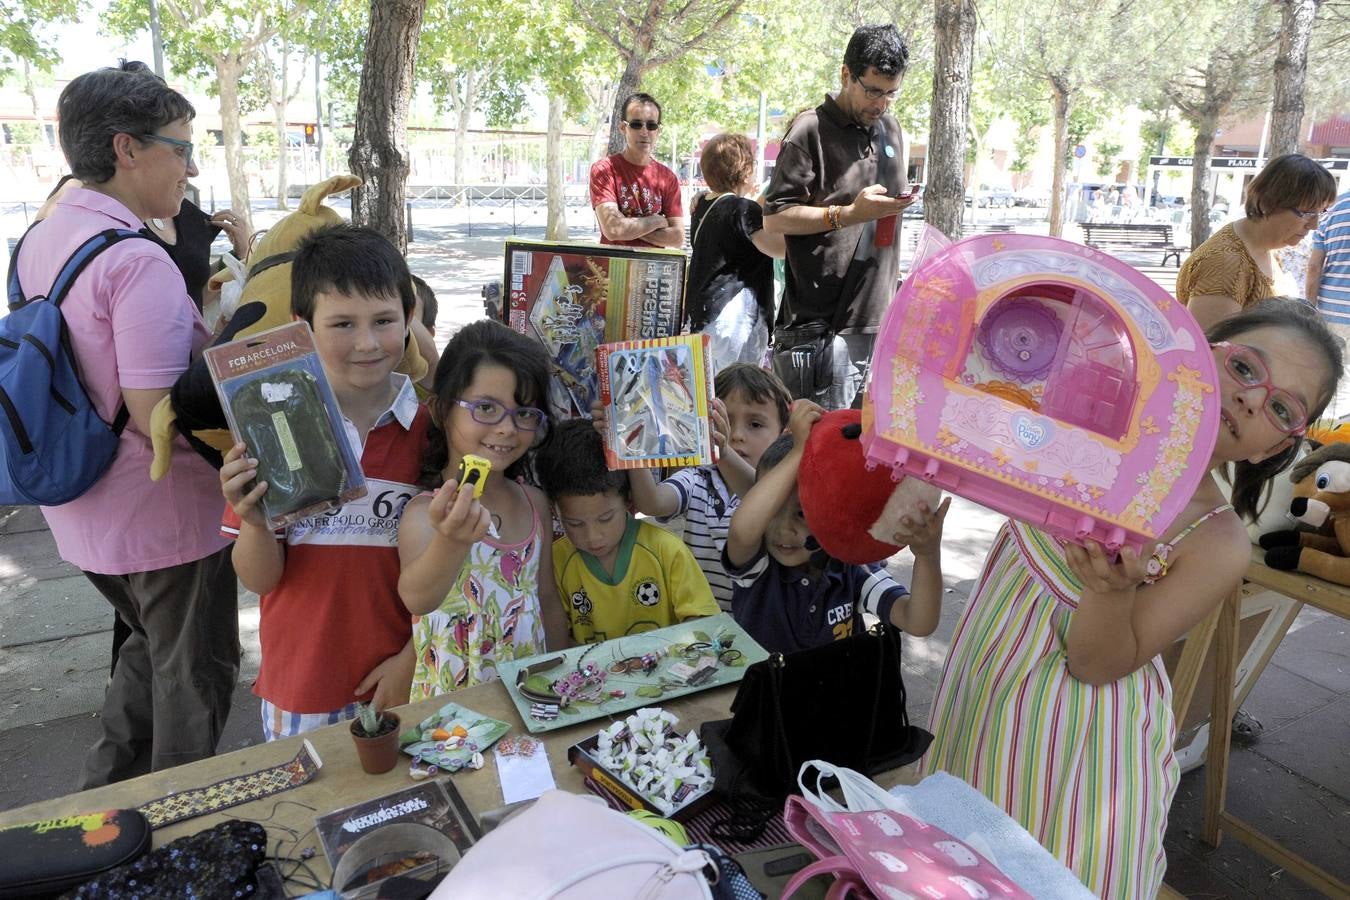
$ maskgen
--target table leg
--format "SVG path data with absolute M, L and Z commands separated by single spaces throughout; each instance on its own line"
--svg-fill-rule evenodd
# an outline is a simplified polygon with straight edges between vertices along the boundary
M 1172 679 L 1173 711 L 1177 730 L 1181 729 L 1194 695 L 1223 605 L 1220 604 L 1188 633 Z
M 1202 839 L 1211 846 L 1218 847 L 1221 839 L 1221 827 L 1226 793 L 1230 747 L 1240 621 L 1239 610 L 1241 595 L 1240 589 L 1223 602 L 1214 637 L 1215 665 L 1214 687 L 1211 707 L 1210 730 L 1206 761 L 1206 808 L 1202 831 Z

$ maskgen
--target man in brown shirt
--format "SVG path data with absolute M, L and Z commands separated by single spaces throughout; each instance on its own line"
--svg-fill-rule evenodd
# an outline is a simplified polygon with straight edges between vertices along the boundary
M 895 221 L 881 223 L 882 238 L 878 240 L 878 221 L 897 215 L 915 200 L 907 185 L 905 144 L 899 123 L 886 112 L 900 90 L 909 53 L 895 25 L 876 25 L 857 28 L 848 44 L 840 71 L 841 89 L 795 119 L 783 143 L 765 199 L 764 229 L 787 235 L 785 294 L 778 316 L 779 326 L 818 321 L 835 324 L 840 304 L 847 304 L 834 345 L 835 375 L 827 405 L 837 408 L 853 404 L 863 380 L 881 318 L 895 291 L 899 268 L 897 241 L 884 237 Z M 849 268 L 860 267 L 850 279 Z

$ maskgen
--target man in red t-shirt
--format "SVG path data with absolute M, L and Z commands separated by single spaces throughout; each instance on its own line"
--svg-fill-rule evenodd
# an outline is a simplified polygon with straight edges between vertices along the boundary
M 680 248 L 683 243 L 684 218 L 678 178 L 672 170 L 653 158 L 652 152 L 660 125 L 661 111 L 656 99 L 645 93 L 634 93 L 626 99 L 622 125 L 626 145 L 625 150 L 593 163 L 590 174 L 591 201 L 600 227 L 602 242 L 610 244 Z

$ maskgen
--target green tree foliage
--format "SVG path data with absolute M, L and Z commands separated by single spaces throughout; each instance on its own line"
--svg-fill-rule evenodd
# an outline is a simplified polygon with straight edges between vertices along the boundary
M 165 53 L 176 72 L 209 80 L 208 91 L 218 96 L 232 209 L 247 221 L 249 214 L 249 194 L 242 148 L 241 110 L 245 102 L 240 93 L 240 85 L 262 46 L 299 17 L 308 14 L 309 0 L 158 0 Z M 105 22 L 113 32 L 130 36 L 149 29 L 148 6 L 142 0 L 111 0 Z
M 618 152 L 625 145 L 618 126 L 624 99 L 638 89 L 647 73 L 661 66 L 717 48 L 717 41 L 735 21 L 745 0 L 571 0 L 577 16 L 593 33 L 611 46 L 622 62 L 622 72 L 616 88 L 609 143 L 610 152 Z
M 1121 153 L 1124 149 L 1123 145 L 1108 140 L 1097 143 L 1095 156 L 1096 168 L 1096 174 L 1103 177 L 1110 177 L 1116 172 Z
M 1126 0 L 1004 0 L 987 8 L 986 31 L 996 73 L 1010 92 L 1047 97 L 1057 158 L 1065 163 L 1054 167 L 1049 233 L 1059 236 L 1063 225 L 1063 179 L 1072 148 L 1093 130 L 1092 121 L 1133 100 L 1142 83 L 1140 76 L 1161 59 L 1170 59 L 1178 30 L 1177 22 L 1187 19 L 1180 0 L 1162 0 L 1148 5 Z M 1075 120 L 1075 108 L 1087 110 L 1086 120 L 1081 111 Z
M 826 93 L 838 91 L 844 51 L 851 34 L 859 25 L 894 21 L 906 36 L 911 61 L 900 94 L 890 109 L 908 135 L 926 129 L 931 81 L 932 29 L 928 0 L 908 0 L 888 5 L 878 3 L 817 7 L 779 0 L 749 0 L 719 34 L 709 39 L 705 47 L 645 73 L 640 88 L 656 96 L 663 106 L 662 158 L 669 156 L 672 131 L 680 145 L 680 157 L 687 157 L 698 137 L 712 130 L 742 132 L 756 137 L 761 91 L 767 113 L 766 141 L 779 140 L 795 113 L 820 105 Z
M 1214 21 L 1222 21 L 1225 27 L 1188 29 L 1188 39 L 1176 55 L 1177 65 L 1161 82 L 1169 100 L 1195 131 L 1190 199 L 1192 246 L 1197 246 L 1209 237 L 1212 175 L 1208 166 L 1220 121 L 1264 107 L 1270 101 L 1272 68 L 1277 40 L 1278 11 L 1265 0 L 1227 0 L 1221 5 L 1196 4 L 1197 18 L 1207 14 Z
M 52 67 L 60 58 L 60 49 L 46 26 L 75 21 L 84 6 L 81 0 L 26 0 L 17 4 L 10 2 L 0 4 L 0 82 L 15 73 L 19 64 L 25 61 L 41 72 L 50 72 Z

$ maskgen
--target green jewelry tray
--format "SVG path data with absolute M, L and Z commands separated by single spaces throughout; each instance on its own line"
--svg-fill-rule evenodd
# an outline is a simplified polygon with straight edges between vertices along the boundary
M 770 655 L 734 621 L 730 613 L 721 614 L 597 643 L 498 663 L 498 674 L 527 729 L 533 733 L 545 732 L 615 715 L 646 706 L 658 706 L 670 699 L 740 681 L 747 667 L 766 658 Z M 517 681 L 519 674 L 531 669 L 553 681 L 592 661 L 607 674 L 598 702 L 576 701 L 559 709 L 556 719 L 537 719 L 531 711 L 536 702 L 521 693 Z M 731 650 L 741 653 L 731 664 L 718 663 L 712 677 L 695 685 L 670 685 L 677 680 L 670 672 L 674 664 L 692 665 L 712 651 L 690 650 L 691 658 L 679 653 L 679 648 L 698 643 L 710 644 L 719 637 L 729 637 Z M 660 650 L 668 651 L 651 673 L 635 672 L 613 673 L 608 669 L 619 661 Z M 626 692 L 624 697 L 608 696 L 615 688 Z M 540 666 L 559 661 L 543 670 Z

